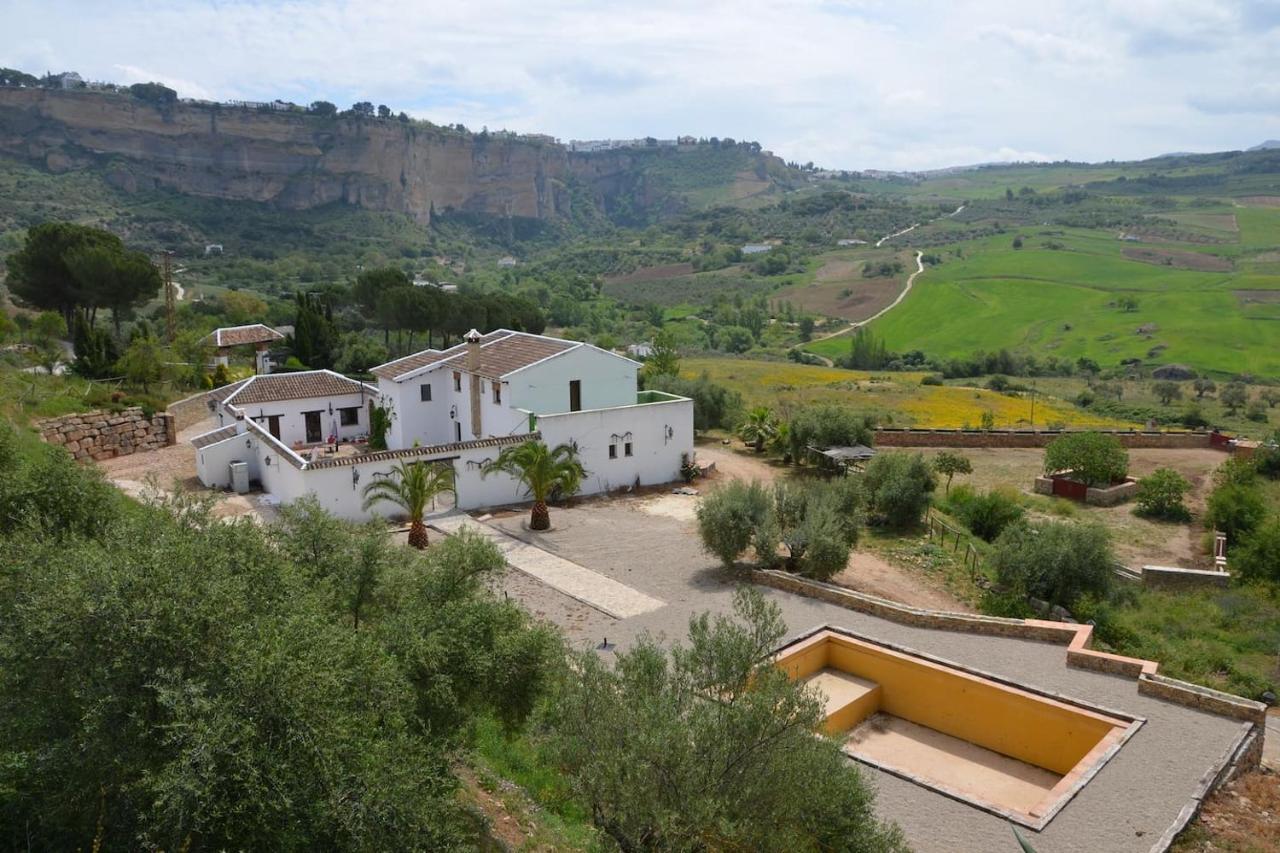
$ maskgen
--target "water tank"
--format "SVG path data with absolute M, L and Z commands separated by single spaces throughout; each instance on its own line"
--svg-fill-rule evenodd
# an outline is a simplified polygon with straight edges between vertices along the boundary
M 249 470 L 248 463 L 241 461 L 234 461 L 230 463 L 230 474 L 231 484 L 233 491 L 239 494 L 245 494 L 249 492 Z

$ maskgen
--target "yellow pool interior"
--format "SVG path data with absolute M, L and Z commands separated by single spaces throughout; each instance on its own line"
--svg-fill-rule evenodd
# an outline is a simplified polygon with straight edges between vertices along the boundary
M 817 689 L 826 701 L 826 732 L 844 739 L 844 749 L 849 756 L 1030 824 L 1048 817 L 1123 740 L 1132 722 L 998 682 L 942 663 L 830 630 L 821 630 L 779 651 L 776 663 L 791 677 Z

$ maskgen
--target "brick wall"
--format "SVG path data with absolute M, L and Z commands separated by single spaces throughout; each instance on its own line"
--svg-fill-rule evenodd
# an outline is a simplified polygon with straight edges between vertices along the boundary
M 70 415 L 38 421 L 35 426 L 47 443 L 63 446 L 77 460 L 101 460 L 164 447 L 176 443 L 176 430 L 173 416 L 164 412 L 148 417 L 140 407 L 131 407 L 119 413 L 100 411 Z
M 1037 448 L 1045 446 L 1063 433 L 1059 431 L 1003 431 L 899 429 L 881 428 L 875 430 L 875 444 L 879 447 L 953 447 L 976 448 Z M 1126 448 L 1194 449 L 1211 447 L 1210 432 L 1152 432 L 1102 431 L 1116 436 Z

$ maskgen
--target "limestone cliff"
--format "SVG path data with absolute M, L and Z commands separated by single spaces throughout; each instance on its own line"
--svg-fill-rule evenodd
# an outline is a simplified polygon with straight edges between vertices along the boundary
M 339 201 L 369 209 L 405 213 L 425 222 L 436 212 L 450 210 L 546 219 L 568 215 L 571 194 L 566 184 L 575 180 L 602 209 L 609 206 L 611 193 L 643 191 L 643 180 L 634 173 L 634 155 L 623 152 L 581 155 L 556 144 L 468 135 L 434 127 L 391 120 L 318 117 L 304 114 L 186 103 L 158 106 L 124 95 L 39 89 L 0 88 L 0 153 L 36 162 L 54 171 L 82 168 L 99 168 L 114 185 L 129 191 L 160 187 L 194 195 L 268 203 L 286 209 L 304 209 Z

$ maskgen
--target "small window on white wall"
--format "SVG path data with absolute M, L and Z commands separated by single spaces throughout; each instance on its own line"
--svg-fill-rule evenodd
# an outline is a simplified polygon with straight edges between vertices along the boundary
M 608 459 L 617 459 L 617 443 L 610 443 L 608 451 Z
M 458 371 L 454 371 L 452 373 L 455 392 L 460 392 L 462 389 L 462 374 Z
M 628 441 L 624 445 L 624 454 L 626 457 L 630 457 L 633 455 L 633 451 L 632 442 Z
M 420 398 L 422 402 L 430 402 L 432 399 L 432 386 L 428 383 L 420 385 Z
M 494 404 L 501 404 L 501 382 L 495 382 L 492 384 L 493 396 L 493 400 Z

